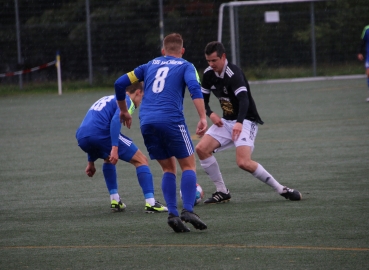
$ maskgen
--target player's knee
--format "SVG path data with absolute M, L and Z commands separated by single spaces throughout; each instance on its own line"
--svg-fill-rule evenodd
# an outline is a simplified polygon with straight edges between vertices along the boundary
M 197 144 L 195 148 L 195 150 L 197 154 L 201 154 L 203 150 L 200 144 Z
M 237 166 L 242 169 L 246 171 L 251 172 L 253 171 L 253 165 L 251 160 L 237 160 Z
M 207 150 L 205 146 L 202 146 L 204 145 L 200 143 L 196 145 L 195 150 L 198 155 L 202 155 L 207 153 Z
M 137 167 L 143 165 L 148 165 L 148 160 L 146 156 L 140 151 L 137 151 L 135 155 L 132 158 L 130 162 L 131 163 L 135 166 Z
M 143 154 L 141 153 L 140 157 L 139 158 L 139 162 L 143 165 L 148 165 L 148 161 L 147 157 Z

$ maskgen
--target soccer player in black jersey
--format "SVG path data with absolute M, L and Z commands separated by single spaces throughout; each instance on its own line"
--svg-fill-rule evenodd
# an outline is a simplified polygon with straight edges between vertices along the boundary
M 263 124 L 253 100 L 248 82 L 241 69 L 235 65 L 227 61 L 224 47 L 222 43 L 214 41 L 207 44 L 205 51 L 205 57 L 209 66 L 204 72 L 202 82 L 202 91 L 204 98 L 206 113 L 211 120 L 213 124 L 202 138 L 195 148 L 202 167 L 216 186 L 216 191 L 211 197 L 204 201 L 205 204 L 210 204 L 228 202 L 231 198 L 230 192 L 226 187 L 216 159 L 213 153 L 232 147 L 236 147 L 236 161 L 238 166 L 242 169 L 250 173 L 255 177 L 273 188 L 282 196 L 290 200 L 301 200 L 302 197 L 299 191 L 287 187 L 280 184 L 269 172 L 264 169 L 262 165 L 252 160 L 251 155 L 254 148 L 254 142 L 258 129 L 258 124 Z M 211 110 L 209 103 L 209 99 L 211 93 L 218 98 L 224 115 L 221 117 Z

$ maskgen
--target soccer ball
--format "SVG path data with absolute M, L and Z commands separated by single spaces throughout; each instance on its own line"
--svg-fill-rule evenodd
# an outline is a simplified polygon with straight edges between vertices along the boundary
M 195 200 L 194 205 L 196 205 L 201 202 L 201 201 L 204 197 L 204 193 L 202 188 L 197 182 L 196 185 L 196 196 Z M 182 199 L 182 194 L 180 190 L 180 196 Z
M 197 182 L 196 187 L 196 194 L 195 203 L 193 204 L 197 205 L 204 197 L 204 193 L 202 188 Z

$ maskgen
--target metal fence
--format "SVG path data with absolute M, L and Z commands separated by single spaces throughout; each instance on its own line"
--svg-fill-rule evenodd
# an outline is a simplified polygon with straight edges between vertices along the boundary
M 27 69 L 55 60 L 56 51 L 60 51 L 63 80 L 88 80 L 92 71 L 94 83 L 100 83 L 106 80 L 111 80 L 160 54 L 160 33 L 164 29 L 164 35 L 175 31 L 182 34 L 186 50 L 184 58 L 192 62 L 200 71 L 207 66 L 203 52 L 206 44 L 218 38 L 218 17 L 221 1 L 141 1 L 148 3 L 139 5 L 131 1 L 125 6 L 123 1 L 106 0 L 106 5 L 102 9 L 100 1 L 79 1 L 69 14 L 63 14 L 63 10 L 68 11 L 64 2 L 74 1 L 62 1 L 51 11 L 42 6 L 45 1 L 38 1 L 36 6 L 28 6 L 19 0 L 19 28 L 17 26 L 15 1 L 8 0 L 0 13 L 0 74 Z M 245 70 L 258 69 L 266 66 L 276 68 L 310 66 L 312 57 L 310 34 L 311 28 L 311 7 L 309 3 L 244 7 L 237 7 L 237 31 L 238 62 Z M 323 3 L 316 3 L 314 11 L 316 38 L 316 63 L 318 67 L 324 64 L 344 64 L 351 61 L 356 61 L 356 55 L 362 29 L 369 21 L 369 15 L 356 16 L 356 21 L 351 23 L 349 29 L 337 29 L 331 22 L 343 12 L 348 14 L 357 12 L 360 7 L 350 6 L 344 11 L 338 6 Z M 56 69 L 46 68 L 36 72 L 31 72 L 23 75 L 23 82 L 38 81 L 56 81 Z M 229 15 L 225 13 L 222 37 L 230 59 L 232 49 L 229 20 Z M 276 23 L 265 23 L 265 15 L 266 11 L 279 11 L 280 21 Z M 17 83 L 19 78 L 12 76 L 0 77 L 0 83 Z M 162 4 L 163 28 L 160 28 L 160 4 Z M 336 27 L 344 27 L 344 22 L 340 22 Z M 19 33 L 19 49 L 16 47 Z M 90 44 L 88 40 L 88 32 L 90 32 Z M 85 3 L 89 3 L 88 10 Z

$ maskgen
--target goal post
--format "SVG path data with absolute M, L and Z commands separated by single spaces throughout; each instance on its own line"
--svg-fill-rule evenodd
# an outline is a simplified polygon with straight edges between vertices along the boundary
M 263 5 L 280 4 L 303 3 L 310 3 L 310 11 L 311 33 L 311 50 L 312 56 L 313 76 L 316 76 L 316 55 L 315 32 L 314 2 L 329 1 L 333 0 L 262 0 L 258 1 L 237 1 L 226 3 L 221 4 L 219 8 L 218 27 L 218 41 L 222 42 L 223 21 L 224 13 L 224 9 L 229 6 L 229 16 L 230 34 L 231 60 L 234 64 L 240 65 L 239 54 L 238 48 L 236 48 L 236 35 L 238 35 L 238 28 L 235 23 L 236 22 L 234 10 L 234 7 Z

